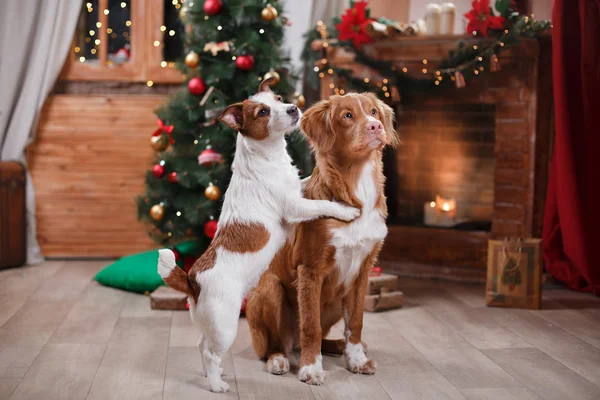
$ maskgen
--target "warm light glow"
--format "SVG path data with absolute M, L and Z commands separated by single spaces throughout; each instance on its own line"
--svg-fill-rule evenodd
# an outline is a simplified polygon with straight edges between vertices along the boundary
M 335 85 L 332 83 L 328 86 L 332 89 L 334 89 Z
M 97 50 L 96 52 L 96 49 L 92 49 L 90 50 L 91 54 L 96 54 Z
M 222 30 L 222 26 L 219 25 L 217 28 L 217 30 L 221 31 Z
M 127 27 L 129 27 L 133 24 L 132 23 L 129 19 L 128 21 L 125 22 L 127 23 L 125 23 Z
M 204 19 L 207 20 L 209 19 L 209 16 L 204 16 Z
M 90 7 L 87 9 L 88 13 L 90 13 L 94 10 L 92 9 L 94 8 Z
M 425 64 L 425 65 L 429 62 L 425 59 L 422 60 L 423 64 Z
M 483 58 L 482 57 L 478 57 L 478 61 L 481 61 L 479 62 L 483 61 Z
M 85 57 L 81 56 L 79 59 L 80 62 L 84 62 L 85 61 Z
M 175 67 L 175 63 L 174 62 L 170 62 L 169 61 L 168 66 L 171 68 Z
M 476 46 L 475 44 L 473 47 L 474 50 L 477 50 L 478 48 L 477 44 Z
M 408 70 L 405 66 L 402 70 L 405 74 Z
M 105 15 L 108 15 L 110 11 L 107 9 L 106 9 L 103 11 Z
M 319 75 L 320 78 L 323 78 L 324 77 L 324 73 L 321 72 Z
M 387 92 L 383 95 L 385 95 L 385 97 L 390 97 L 390 96 L 389 92 Z
M 95 31 L 94 30 L 90 30 L 89 33 L 90 36 L 94 36 L 95 35 Z
M 236 56 L 232 56 L 232 60 L 236 61 L 235 60 L 238 58 Z
M 265 32 L 264 29 L 261 28 L 259 31 L 260 34 L 263 34 Z
M 331 69 L 328 69 L 328 72 L 327 70 L 328 74 L 333 74 L 333 69 L 329 68 Z
M 435 80 L 434 82 L 436 86 L 440 84 L 439 80 Z
M 198 140 L 196 140 L 198 139 L 194 140 L 194 144 L 198 144 Z
M 97 28 L 99 28 L 103 25 L 102 24 L 101 22 L 97 22 L 96 24 Z
M 87 8 L 91 8 L 92 7 L 92 3 L 91 2 L 87 2 L 86 4 Z
M 422 71 L 424 75 L 425 74 L 427 73 L 427 69 L 424 68 Z
M 387 91 L 388 90 L 387 86 L 383 86 L 382 89 L 383 91 Z
M 81 47 L 75 47 L 74 49 L 75 53 L 79 53 L 81 49 L 79 48 Z
M 161 67 L 165 68 L 167 66 L 167 62 L 166 61 L 162 61 L 161 63 Z
M 448 203 L 446 202 L 445 202 L 442 207 L 443 210 L 446 211 L 450 211 L 450 207 Z
M 430 206 L 431 208 L 435 208 L 436 204 L 435 201 L 431 201 L 433 202 L 430 202 Z
M 319 72 L 319 67 L 316 66 L 313 68 L 314 72 Z
M 345 92 L 342 88 L 342 90 L 340 90 L 340 94 L 342 95 L 346 93 Z
M 322 26 L 323 25 L 323 21 L 321 20 L 320 19 L 317 23 L 318 26 Z
M 165 32 L 166 30 L 166 26 L 162 25 L 160 28 L 161 32 Z
M 156 40 L 158 41 L 154 41 L 154 46 L 156 47 L 160 46 L 160 41 Z
M 112 28 L 107 28 L 106 32 L 108 33 L 106 34 L 111 34 L 113 32 Z
M 169 32 L 169 36 L 174 36 L 175 35 L 175 31 L 174 30 L 170 30 Z
M 388 83 L 388 79 L 383 79 L 382 83 L 383 81 L 383 84 L 387 84 Z
M 126 8 L 126 3 L 125 2 L 121 2 L 120 6 L 122 7 L 120 8 Z
M 177 211 L 176 214 L 177 216 L 181 216 L 181 212 L 179 211 Z
M 96 39 L 95 41 L 95 45 L 98 45 L 96 46 L 100 45 L 101 42 L 100 39 Z
M 369 83 L 369 78 L 364 78 L 364 82 L 367 83 Z
M 147 85 L 148 87 L 152 87 L 153 85 L 153 81 L 149 80 L 148 82 L 147 80 Z

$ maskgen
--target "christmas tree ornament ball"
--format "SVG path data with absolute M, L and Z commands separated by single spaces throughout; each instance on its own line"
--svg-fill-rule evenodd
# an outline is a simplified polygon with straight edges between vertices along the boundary
M 299 108 L 304 108 L 306 104 L 305 97 L 301 94 L 297 92 L 295 92 L 293 96 L 293 104 L 294 104 Z
M 204 150 L 202 151 L 198 157 L 198 162 L 201 166 L 208 167 L 212 166 L 216 164 L 222 164 L 224 161 L 222 155 L 217 152 L 209 146 Z
M 161 135 L 153 136 L 151 138 L 151 145 L 154 150 L 158 152 L 166 150 L 168 146 L 169 142 L 167 135 L 163 134 L 159 134 Z
M 271 85 L 277 85 L 280 81 L 280 75 L 274 70 L 270 70 L 263 76 L 263 80 L 273 79 L 273 84 Z
M 208 185 L 205 190 L 205 194 L 206 198 L 212 201 L 215 201 L 219 199 L 221 195 L 221 191 L 220 190 L 217 186 L 213 185 Z
M 194 95 L 198 96 L 202 95 L 205 91 L 206 90 L 206 86 L 202 78 L 197 77 L 193 77 L 188 83 L 188 88 L 190 93 Z
M 163 177 L 165 171 L 163 166 L 159 164 L 155 164 L 152 169 L 152 173 L 156 178 L 160 178 Z
M 150 211 L 150 215 L 153 220 L 158 221 L 162 220 L 164 216 L 165 210 L 164 206 L 160 204 L 156 204 L 151 207 Z
M 192 68 L 197 68 L 199 64 L 200 58 L 197 52 L 191 51 L 185 58 L 185 62 L 187 67 Z
M 223 5 L 221 0 L 206 0 L 203 5 L 203 9 L 206 15 L 211 16 L 213 16 L 219 14 L 222 10 L 222 5 Z
M 270 22 L 276 19 L 278 15 L 278 14 L 277 10 L 273 6 L 269 4 L 261 11 L 261 18 L 265 21 Z
M 172 172 L 168 175 L 168 179 L 170 183 L 177 183 L 178 181 L 178 179 L 177 172 Z
M 236 67 L 240 70 L 244 71 L 248 71 L 252 69 L 254 67 L 255 61 L 253 56 L 251 55 L 241 55 L 236 58 Z
M 204 226 L 204 234 L 208 237 L 212 239 L 215 236 L 217 229 L 218 224 L 216 220 L 209 220 Z

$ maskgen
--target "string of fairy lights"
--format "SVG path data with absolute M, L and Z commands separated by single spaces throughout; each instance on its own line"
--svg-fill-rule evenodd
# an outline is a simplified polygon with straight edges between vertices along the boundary
M 405 74 L 412 74 L 418 76 L 423 76 L 424 80 L 430 79 L 435 86 L 439 86 L 444 79 L 451 79 L 458 89 L 467 86 L 463 73 L 470 72 L 476 76 L 485 70 L 484 61 L 489 61 L 489 68 L 492 73 L 500 70 L 498 51 L 504 47 L 511 33 L 507 28 L 498 39 L 485 45 L 485 49 L 480 49 L 478 44 L 471 45 L 476 56 L 456 66 L 445 68 L 430 68 L 429 60 L 423 59 L 418 71 L 410 71 L 407 66 L 397 67 L 391 64 L 390 69 L 394 74 L 400 71 Z M 327 75 L 334 77 L 338 75 L 343 79 L 332 79 L 328 86 L 334 94 L 343 94 L 347 91 L 338 83 L 346 83 L 343 78 L 350 77 L 358 80 L 361 78 L 354 78 L 348 70 L 344 75 L 341 70 L 332 67 L 326 57 L 329 49 L 338 44 L 337 40 L 330 37 L 326 24 L 319 20 L 316 29 L 321 39 L 317 41 L 321 48 L 323 57 L 315 63 L 313 70 L 322 79 Z M 399 94 L 397 88 L 390 83 L 390 79 L 384 78 L 378 80 L 366 77 L 361 80 L 366 84 L 370 84 L 378 87 L 386 98 L 390 98 L 394 101 L 399 101 Z M 523 16 L 525 26 L 533 21 L 533 17 Z M 473 37 L 477 36 L 477 32 L 473 32 Z M 524 27 L 521 32 L 527 32 Z
M 89 54 L 95 58 L 99 54 L 104 34 L 113 39 L 117 39 L 119 30 L 116 26 L 108 27 L 103 33 L 102 28 L 102 21 L 96 21 L 92 26 L 81 29 L 85 35 L 83 41 L 87 44 L 93 43 L 93 47 L 89 50 Z M 83 43 L 76 43 L 73 50 L 79 62 L 84 64 L 90 58 L 86 56 Z M 163 24 L 156 29 L 163 35 L 172 37 L 177 34 L 176 30 Z M 121 34 L 127 43 L 131 42 L 131 35 L 128 30 L 132 25 L 131 19 L 127 19 L 124 24 L 125 28 Z M 172 0 L 171 5 L 178 13 L 181 8 L 185 0 Z M 89 14 L 93 14 L 95 5 L 91 2 L 86 2 L 83 9 Z M 175 68 L 175 62 L 163 60 L 159 63 L 162 68 Z M 130 11 L 128 1 L 122 1 L 119 5 L 122 10 L 126 11 Z M 152 43 L 154 47 L 161 47 L 164 43 L 160 40 L 156 40 Z M 106 60 L 106 67 L 114 66 L 114 60 Z M 101 11 L 106 16 L 110 16 L 110 10 L 106 8 Z

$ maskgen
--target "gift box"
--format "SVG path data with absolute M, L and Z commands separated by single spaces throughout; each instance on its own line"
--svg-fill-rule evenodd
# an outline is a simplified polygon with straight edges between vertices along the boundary
M 167 286 L 161 286 L 150 294 L 151 307 L 152 309 L 171 310 L 186 310 L 187 299 L 186 295 Z
M 402 307 L 403 303 L 403 293 L 397 289 L 398 283 L 398 277 L 394 275 L 382 273 L 381 268 L 375 266 L 369 275 L 367 291 L 364 302 L 364 310 L 374 312 L 388 310 Z
M 486 286 L 486 305 L 491 306 L 496 306 L 520 308 L 537 309 L 541 308 L 541 292 L 542 272 L 541 239 L 506 239 L 504 240 L 490 240 L 488 244 L 488 264 Z

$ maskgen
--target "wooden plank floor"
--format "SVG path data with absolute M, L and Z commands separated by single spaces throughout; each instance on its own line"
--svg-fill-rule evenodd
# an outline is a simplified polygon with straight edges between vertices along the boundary
M 100 286 L 91 279 L 106 262 L 54 261 L 39 266 L 0 271 L 0 399 L 287 399 L 572 399 L 600 399 L 600 298 L 561 289 L 544 290 L 544 310 L 536 311 L 492 308 L 485 307 L 482 287 L 430 281 L 400 280 L 406 296 L 406 305 L 403 309 L 377 314 L 365 314 L 364 339 L 368 344 L 369 355 L 379 363 L 376 376 L 354 375 L 345 370 L 343 358 L 324 357 L 324 367 L 328 374 L 326 384 L 320 387 L 309 386 L 296 380 L 297 360 L 292 360 L 293 372 L 282 376 L 268 375 L 253 353 L 247 322 L 242 318 L 235 344 L 224 359 L 225 379 L 234 391 L 224 395 L 211 394 L 207 389 L 206 378 L 202 377 L 200 356 L 196 346 L 197 335 L 186 312 L 157 311 L 149 309 L 149 298 Z M 341 338 L 342 326 L 335 326 L 332 334 Z

